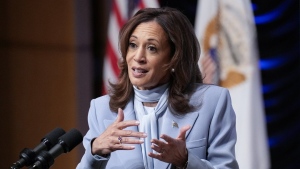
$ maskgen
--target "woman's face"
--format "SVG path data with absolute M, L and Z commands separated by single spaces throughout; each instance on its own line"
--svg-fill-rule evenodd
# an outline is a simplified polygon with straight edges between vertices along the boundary
M 135 29 L 131 35 L 129 39 L 129 44 L 126 57 L 126 61 L 128 65 L 128 71 L 130 80 L 132 84 L 136 86 L 141 90 L 150 89 L 165 83 L 169 80 L 170 75 L 170 71 L 163 69 L 163 65 L 168 64 L 171 58 L 170 47 L 168 37 L 161 26 L 154 21 L 139 24 Z

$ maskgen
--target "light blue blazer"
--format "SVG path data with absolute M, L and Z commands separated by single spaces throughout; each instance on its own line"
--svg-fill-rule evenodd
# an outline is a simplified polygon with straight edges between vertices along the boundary
M 227 89 L 212 85 L 199 85 L 190 100 L 190 103 L 198 108 L 193 112 L 191 112 L 182 117 L 174 116 L 168 108 L 162 118 L 164 118 L 163 123 L 159 125 L 159 135 L 166 134 L 174 138 L 178 136 L 180 128 L 186 125 L 193 126 L 186 134 L 186 144 L 188 151 L 188 169 L 237 169 L 238 165 L 235 156 L 236 131 L 235 114 L 231 104 L 231 99 Z M 112 112 L 109 108 L 109 96 L 105 95 L 91 101 L 88 117 L 89 130 L 85 136 L 83 142 L 86 151 L 77 167 L 77 169 L 142 169 L 144 168 L 143 163 L 141 145 L 135 145 L 135 150 L 121 150 L 112 152 L 109 158 L 103 158 L 97 155 L 92 155 L 90 141 L 94 138 L 99 136 L 110 124 L 114 122 L 117 116 L 117 112 Z M 127 105 L 124 110 L 125 120 L 136 120 L 132 99 Z M 155 159 L 155 165 L 157 169 L 165 169 L 173 168 L 172 164 L 166 163 Z M 126 130 L 131 130 L 138 131 L 137 126 L 126 128 Z M 179 127 L 174 127 L 172 124 L 173 121 L 177 123 Z M 162 120 L 158 119 L 160 124 Z

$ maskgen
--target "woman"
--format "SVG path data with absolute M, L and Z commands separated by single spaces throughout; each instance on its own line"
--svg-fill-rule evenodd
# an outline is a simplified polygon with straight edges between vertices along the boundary
M 89 130 L 85 136 L 83 143 L 86 150 L 81 161 L 76 169 L 121 168 L 133 169 L 138 168 L 156 169 L 175 168 L 188 168 L 192 169 L 211 168 L 238 168 L 235 157 L 234 148 L 236 140 L 235 114 L 232 108 L 229 94 L 227 90 L 216 86 L 203 84 L 201 74 L 197 63 L 200 55 L 200 48 L 192 26 L 184 15 L 177 10 L 170 8 L 148 9 L 139 10 L 124 26 L 121 30 L 119 36 L 120 49 L 122 54 L 122 59 L 119 65 L 121 70 L 119 81 L 111 86 L 110 94 L 92 100 L 88 116 Z

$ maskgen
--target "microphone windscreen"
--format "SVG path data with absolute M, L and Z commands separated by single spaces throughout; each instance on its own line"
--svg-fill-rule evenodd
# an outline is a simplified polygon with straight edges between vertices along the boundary
M 57 128 L 53 130 L 47 134 L 46 135 L 41 141 L 44 141 L 46 139 L 49 143 L 47 145 L 48 149 L 49 149 L 58 143 L 58 138 L 66 133 L 65 132 L 62 128 Z M 49 144 L 51 145 L 48 145 Z
M 63 142 L 63 144 L 67 147 L 63 147 L 65 148 L 67 152 L 69 152 L 75 147 L 82 142 L 83 138 L 82 134 L 77 130 L 75 129 L 71 129 L 71 130 L 59 138 L 59 140 Z

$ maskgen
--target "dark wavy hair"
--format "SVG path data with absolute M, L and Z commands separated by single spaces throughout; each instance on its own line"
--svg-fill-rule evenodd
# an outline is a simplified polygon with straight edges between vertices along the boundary
M 129 79 L 128 70 L 128 66 L 126 62 L 126 56 L 129 44 L 129 39 L 132 33 L 139 24 L 152 21 L 157 22 L 163 29 L 168 36 L 171 49 L 171 59 L 170 64 L 166 65 L 166 69 L 174 69 L 174 72 L 169 71 L 171 75 L 169 82 L 169 97 L 168 95 L 169 108 L 173 109 L 172 114 L 181 115 L 188 113 L 195 108 L 189 104 L 189 99 L 195 88 L 195 83 L 202 83 L 202 78 L 200 70 L 198 66 L 198 62 L 200 55 L 200 46 L 191 24 L 185 15 L 173 8 L 165 7 L 167 8 L 146 8 L 138 11 L 121 29 L 119 35 L 119 46 L 121 51 L 122 57 L 119 62 L 120 74 L 118 83 L 109 83 L 111 87 L 109 91 L 110 99 L 109 106 L 112 111 L 117 112 L 117 108 L 125 108 L 126 105 L 130 100 L 134 94 L 133 87 Z

